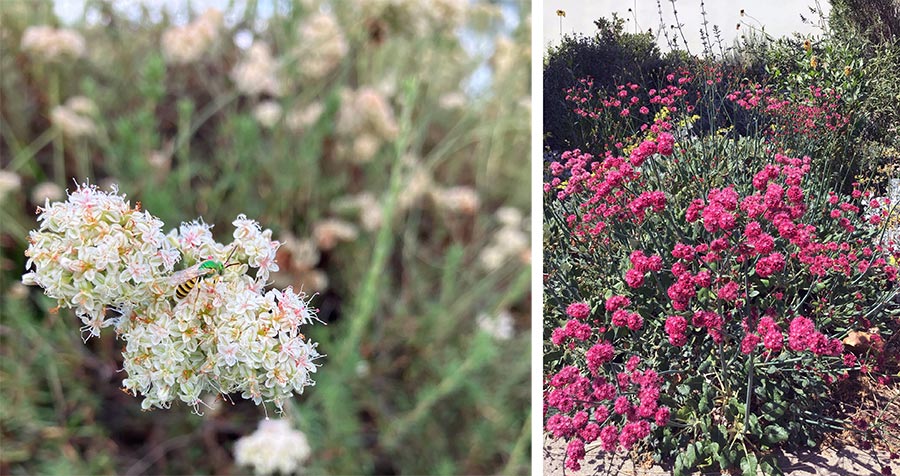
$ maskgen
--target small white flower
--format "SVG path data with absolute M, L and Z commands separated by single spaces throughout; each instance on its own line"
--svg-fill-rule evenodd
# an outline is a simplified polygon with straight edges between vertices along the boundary
M 202 15 L 192 22 L 184 26 L 170 28 L 163 33 L 161 40 L 161 45 L 164 57 L 168 63 L 183 64 L 195 62 L 214 45 L 220 34 L 223 18 L 223 13 L 215 9 L 208 9 Z
M 234 366 L 238 359 L 238 354 L 239 348 L 238 343 L 234 342 L 224 344 L 219 344 L 219 351 L 220 355 L 224 358 L 225 362 L 229 367 Z
M 255 118 L 263 127 L 270 128 L 274 127 L 282 115 L 282 108 L 276 101 L 266 101 L 257 105 L 254 109 L 253 113 Z
M 234 81 L 237 89 L 247 95 L 254 96 L 265 93 L 278 97 L 281 93 L 281 85 L 277 76 L 278 72 L 278 66 L 270 51 L 268 44 L 261 42 L 255 42 L 247 51 L 245 58 L 235 66 L 231 73 L 231 77 Z
M 480 329 L 490 335 L 497 340 L 508 340 L 512 338 L 514 334 L 514 321 L 512 316 L 508 310 L 503 310 L 496 315 L 490 315 L 483 313 L 477 317 L 477 323 Z
M 234 451 L 236 464 L 243 466 L 252 466 L 256 474 L 261 475 L 273 474 L 277 472 L 284 474 L 292 474 L 298 471 L 311 454 L 311 448 L 305 434 L 292 428 L 288 420 L 262 420 L 255 432 L 238 440 L 235 444 Z
M 64 57 L 77 58 L 82 56 L 85 51 L 85 40 L 78 32 L 68 29 L 58 29 L 48 26 L 43 25 L 39 26 L 30 26 L 24 31 L 21 42 L 21 49 L 49 61 L 55 61 Z
M 331 14 L 323 12 L 309 16 L 299 27 L 297 47 L 292 54 L 300 61 L 300 71 L 307 80 L 319 80 L 336 68 L 349 51 L 349 47 L 335 18 Z

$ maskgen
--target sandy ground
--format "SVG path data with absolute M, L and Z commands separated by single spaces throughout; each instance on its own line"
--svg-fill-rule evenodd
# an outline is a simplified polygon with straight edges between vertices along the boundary
M 865 452 L 856 448 L 847 447 L 839 449 L 823 448 L 819 453 L 789 454 L 782 456 L 779 467 L 789 476 L 856 476 L 881 475 L 882 464 L 888 464 L 888 453 Z M 589 450 L 580 471 L 574 472 L 567 469 L 564 473 L 565 442 L 555 441 L 545 435 L 543 445 L 543 474 L 547 476 L 553 475 L 582 476 L 594 475 L 653 476 L 671 476 L 671 472 L 656 465 L 649 469 L 635 467 L 629 459 L 603 453 L 597 449 Z M 900 476 L 900 463 L 896 459 L 891 467 L 894 475 Z M 720 472 L 708 473 L 697 473 L 695 475 L 706 474 L 719 476 Z

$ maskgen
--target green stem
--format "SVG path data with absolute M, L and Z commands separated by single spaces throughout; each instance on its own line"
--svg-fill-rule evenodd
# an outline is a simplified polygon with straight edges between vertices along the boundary
M 412 110 L 418 85 L 413 81 L 406 83 L 406 94 L 400 126 L 400 133 L 395 144 L 396 157 L 392 169 L 389 189 L 383 208 L 383 220 L 376 241 L 370 266 L 353 306 L 352 319 L 348 337 L 345 341 L 340 355 L 355 363 L 358 359 L 358 349 L 359 343 L 374 313 L 375 306 L 378 302 L 378 289 L 383 277 L 384 269 L 387 257 L 393 246 L 393 236 L 392 223 L 398 197 L 403 180 L 403 157 L 408 146 L 410 135 Z
M 64 143 L 61 129 L 54 125 L 52 127 L 55 132 L 53 135 L 53 142 L 54 148 L 53 161 L 54 179 L 60 187 L 65 188 L 66 184 L 65 158 Z M 49 79 L 50 111 L 59 106 L 60 102 L 59 79 L 59 73 L 55 68 L 51 71 Z
M 755 354 L 751 354 L 750 359 L 750 368 L 748 374 L 748 379 L 745 400 L 745 412 L 743 429 L 745 434 L 748 433 L 751 399 L 755 373 Z

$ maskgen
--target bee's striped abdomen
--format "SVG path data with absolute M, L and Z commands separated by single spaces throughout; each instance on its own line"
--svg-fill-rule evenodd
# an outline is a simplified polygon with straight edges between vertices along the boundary
M 176 288 L 175 295 L 178 300 L 182 299 L 189 294 L 191 290 L 195 287 L 201 277 L 197 276 L 186 281 L 180 284 Z

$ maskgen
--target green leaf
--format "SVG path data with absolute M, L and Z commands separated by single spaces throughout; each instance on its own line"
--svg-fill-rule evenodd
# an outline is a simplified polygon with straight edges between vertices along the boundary
M 673 469 L 673 476 L 683 476 L 685 471 L 683 460 L 683 453 L 677 455 L 674 462 Z
M 789 434 L 786 429 L 778 425 L 768 425 L 764 430 L 764 438 L 770 442 L 775 443 L 779 443 L 785 441 L 789 438 Z
M 756 455 L 752 453 L 748 453 L 742 458 L 740 466 L 742 471 L 742 476 L 756 476 L 757 474 L 758 464 L 757 460 Z
M 690 469 L 694 467 L 697 459 L 697 455 L 696 451 L 695 444 L 689 444 L 685 452 L 686 453 L 682 453 L 683 457 L 683 462 L 686 469 Z

